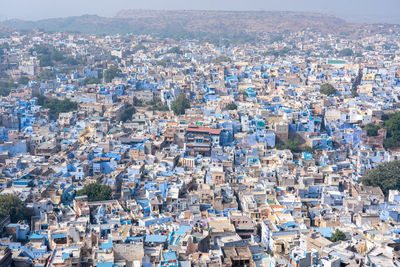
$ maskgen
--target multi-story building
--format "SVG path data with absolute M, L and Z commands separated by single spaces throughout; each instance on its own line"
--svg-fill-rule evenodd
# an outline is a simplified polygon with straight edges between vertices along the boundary
M 187 155 L 192 156 L 202 155 L 205 156 L 209 156 L 211 152 L 211 147 L 220 145 L 220 139 L 221 129 L 215 129 L 190 125 L 186 130 L 185 136 L 186 144 L 186 151 Z

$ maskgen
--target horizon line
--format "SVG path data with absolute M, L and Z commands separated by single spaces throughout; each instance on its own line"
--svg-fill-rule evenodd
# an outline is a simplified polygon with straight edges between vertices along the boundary
M 344 16 L 339 16 L 331 13 L 327 13 L 314 11 L 305 11 L 283 10 L 269 10 L 265 9 L 259 10 L 252 9 L 246 10 L 210 9 L 148 9 L 132 8 L 127 9 L 122 9 L 115 13 L 113 16 L 101 15 L 93 13 L 94 14 L 87 13 L 74 15 L 64 16 L 49 17 L 45 18 L 31 19 L 26 19 L 15 17 L 10 18 L 4 17 L 6 18 L 0 20 L 0 24 L 4 22 L 16 20 L 28 22 L 37 22 L 45 20 L 60 19 L 77 17 L 90 16 L 95 16 L 103 18 L 118 19 L 117 14 L 123 11 L 141 11 L 176 12 L 228 12 L 247 13 L 245 12 L 254 13 L 296 13 L 300 14 L 321 15 L 329 16 L 338 19 L 342 20 L 347 23 L 352 24 L 357 24 L 380 25 L 400 25 L 400 23 L 390 22 L 370 22 L 350 21 Z M 130 19 L 128 18 L 120 18 L 123 19 Z M 368 16 L 363 19 L 369 18 Z

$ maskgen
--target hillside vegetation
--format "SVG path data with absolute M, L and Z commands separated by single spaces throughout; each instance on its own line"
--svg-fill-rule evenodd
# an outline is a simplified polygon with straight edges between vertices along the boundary
M 214 41 L 220 39 L 228 39 L 235 42 L 250 42 L 256 40 L 258 35 L 267 32 L 273 32 L 296 31 L 308 29 L 323 32 L 349 33 L 357 29 L 357 25 L 348 23 L 343 20 L 333 16 L 314 13 L 292 12 L 238 11 L 183 11 L 139 10 L 122 10 L 113 18 L 102 17 L 95 15 L 88 15 L 40 20 L 36 21 L 13 20 L 3 21 L 4 25 L 20 30 L 40 29 L 50 32 L 72 32 L 92 34 L 125 34 L 129 33 L 138 34 L 150 34 L 162 37 L 194 39 L 200 39 L 206 41 Z

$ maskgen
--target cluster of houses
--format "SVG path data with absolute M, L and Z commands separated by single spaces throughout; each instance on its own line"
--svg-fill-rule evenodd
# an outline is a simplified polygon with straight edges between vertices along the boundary
M 0 100 L 0 194 L 13 194 L 23 201 L 33 216 L 15 223 L 8 217 L 0 218 L 0 266 L 47 267 L 76 266 L 82 267 L 183 266 L 398 266 L 400 262 L 400 191 L 392 190 L 386 195 L 377 187 L 363 185 L 360 180 L 366 171 L 382 163 L 397 160 L 400 155 L 395 149 L 385 149 L 386 129 L 380 129 L 377 136 L 367 136 L 364 125 L 381 123 L 385 114 L 397 112 L 400 91 L 400 65 L 399 34 L 379 34 L 371 33 L 355 40 L 305 31 L 289 34 L 285 40 L 272 43 L 244 44 L 227 47 L 193 41 L 179 41 L 132 35 L 99 37 L 79 34 L 43 33 L 38 31 L 24 35 L 15 33 L 9 38 L 0 39 L 0 44 L 9 44 L 0 58 L 0 70 L 11 78 L 29 77 L 29 83 L 14 89 Z M 41 66 L 39 57 L 32 53 L 32 47 L 50 45 L 67 53 L 81 63 L 75 65 Z M 76 192 L 92 182 L 107 185 L 112 189 L 112 200 L 90 201 L 88 196 L 76 196 Z M 75 101 L 77 109 L 55 114 L 52 108 L 41 104 L 43 98 Z M 184 95 L 190 106 L 181 114 L 174 111 L 179 95 Z M 292 52 L 278 57 L 267 52 L 282 47 L 290 48 Z M 336 90 L 336 94 L 326 95 L 319 91 L 324 84 L 331 84 Z M 105 79 L 111 66 L 115 66 L 121 71 L 109 81 Z M 45 70 L 55 73 L 53 78 L 39 80 L 37 75 Z M 351 56 L 336 56 L 334 50 L 352 49 Z M 339 241 L 332 238 L 340 231 L 346 237 Z

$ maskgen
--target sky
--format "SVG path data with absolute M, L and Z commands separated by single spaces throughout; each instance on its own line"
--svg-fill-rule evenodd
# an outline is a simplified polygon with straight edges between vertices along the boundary
M 296 11 L 315 12 L 334 15 L 350 22 L 393 23 L 400 24 L 400 0 L 144 0 L 46 0 L 0 0 L 0 20 L 12 19 L 15 18 L 27 20 L 36 20 L 46 18 L 73 16 L 89 14 L 112 17 L 119 11 L 123 9 L 151 9 L 174 10 L 253 10 L 276 11 Z

